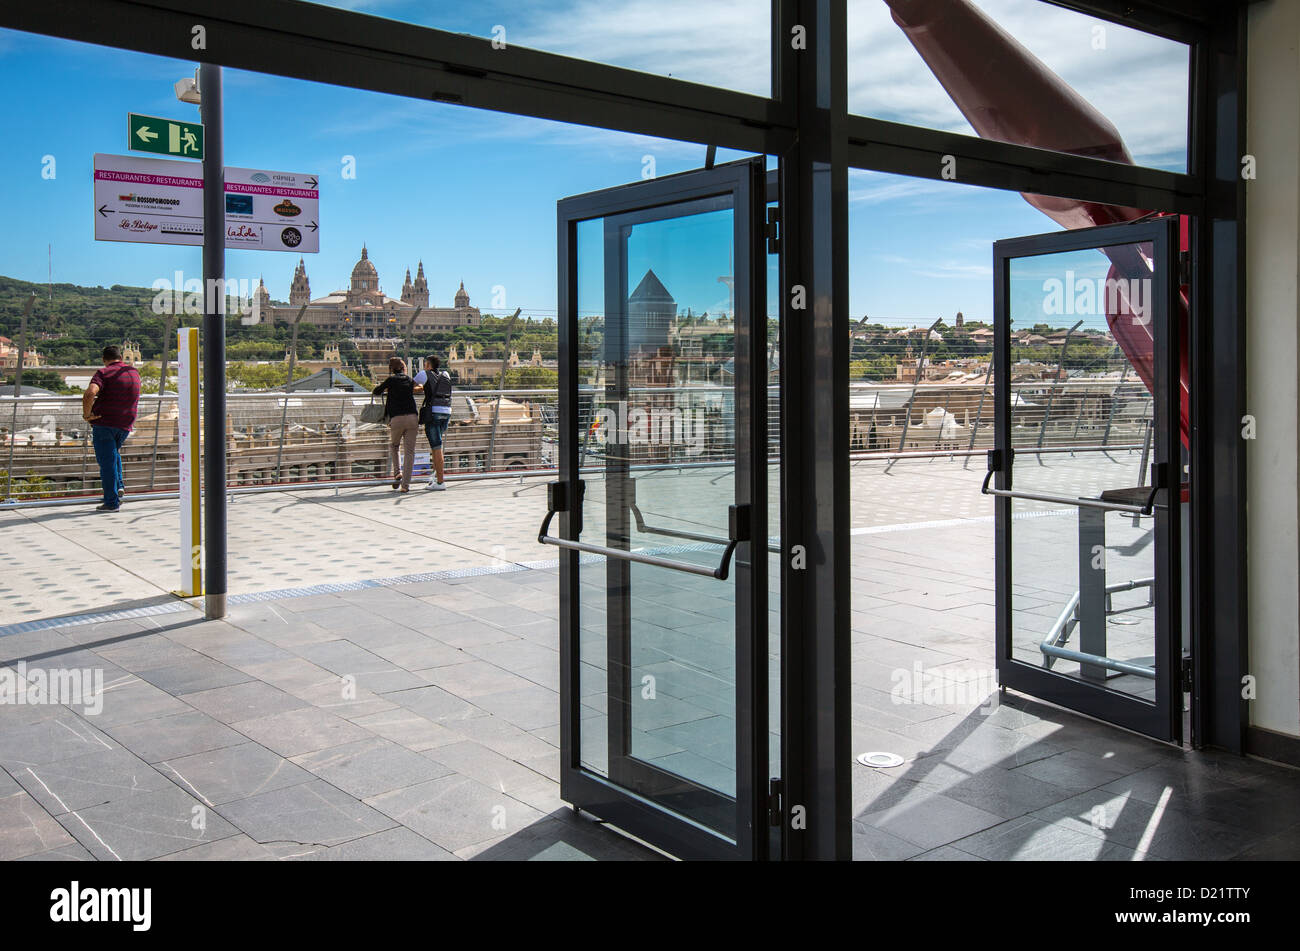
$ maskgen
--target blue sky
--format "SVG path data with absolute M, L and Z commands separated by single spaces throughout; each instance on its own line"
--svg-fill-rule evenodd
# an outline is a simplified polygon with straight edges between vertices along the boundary
M 305 256 L 314 297 L 345 285 L 364 241 L 386 292 L 397 297 L 406 268 L 423 260 L 433 303 L 447 305 L 462 279 L 475 305 L 545 317 L 555 309 L 555 201 L 566 196 L 641 179 L 649 155 L 659 176 L 701 166 L 705 147 L 231 70 L 226 71 L 226 164 L 316 174 L 321 178 L 321 253 Z M 12 91 L 0 166 L 10 227 L 0 234 L 0 274 L 35 281 L 47 279 L 47 244 L 52 244 L 55 282 L 147 285 L 178 270 L 198 277 L 199 249 L 93 241 L 91 172 L 93 152 L 124 154 L 128 111 L 194 120 L 198 109 L 174 100 L 173 82 L 193 73 L 194 63 L 10 32 L 0 32 L 0 81 Z M 984 319 L 991 313 L 991 241 L 1057 228 L 1016 194 L 853 171 L 850 182 L 850 313 L 889 323 L 917 324 L 960 311 Z M 484 36 L 505 25 L 507 41 L 593 58 L 761 93 L 769 80 L 766 62 L 736 54 L 736 48 L 766 48 L 765 0 L 726 0 L 712 7 L 667 0 L 651 16 L 633 0 L 458 4 L 351 0 L 332 4 Z M 1076 48 L 1086 17 L 1053 41 L 1022 8 L 1032 0 L 989 0 L 984 5 L 1043 56 L 1119 114 L 1112 116 L 1139 161 L 1173 168 L 1183 162 L 1176 108 L 1133 112 L 1134 96 L 1117 96 L 1114 76 Z M 856 76 L 850 101 L 861 111 L 938 127 L 963 127 L 941 108 L 946 100 L 906 40 L 879 13 L 875 1 L 857 0 L 851 7 L 851 51 L 888 50 L 879 63 L 906 70 L 908 95 L 877 103 Z M 226 268 L 230 279 L 265 280 L 274 298 L 285 300 L 297 255 L 230 250 Z M 1109 51 L 1130 65 L 1144 50 L 1148 84 L 1173 89 L 1182 48 L 1133 44 L 1113 26 Z M 679 296 L 685 306 L 710 309 L 726 295 L 710 261 Z M 682 30 L 687 10 L 705 18 L 702 27 Z M 54 180 L 41 177 L 46 155 L 57 163 Z M 355 180 L 341 174 L 350 155 L 355 162 Z M 1034 2 L 1032 12 L 1062 13 Z

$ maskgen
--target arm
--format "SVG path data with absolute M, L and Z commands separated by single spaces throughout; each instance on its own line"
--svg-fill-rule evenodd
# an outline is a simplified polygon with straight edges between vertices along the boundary
M 83 396 L 83 409 L 82 416 L 88 423 L 100 417 L 93 414 L 93 406 L 100 390 L 100 386 L 98 382 L 92 381 L 87 388 Z
M 391 378 L 387 378 L 372 390 L 372 395 L 381 395 L 387 388 Z

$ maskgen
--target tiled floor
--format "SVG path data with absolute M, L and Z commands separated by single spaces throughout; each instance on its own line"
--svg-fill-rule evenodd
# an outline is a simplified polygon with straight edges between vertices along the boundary
M 0 704 L 0 857 L 105 859 L 654 858 L 655 854 L 569 811 L 558 799 L 557 578 L 535 536 L 544 494 L 539 484 L 497 481 L 397 499 L 376 490 L 243 497 L 231 508 L 232 607 L 225 621 L 203 621 L 193 610 L 80 624 L 71 614 L 162 600 L 170 579 L 172 503 L 130 503 L 112 524 L 84 510 L 42 510 L 0 514 L 0 525 L 23 581 L 5 564 L 0 624 L 63 618 L 0 636 L 0 663 L 103 671 L 103 710 L 90 713 L 78 705 Z M 887 751 L 905 760 L 890 770 L 854 765 L 854 856 L 866 859 L 1132 859 L 1300 857 L 1300 773 L 1216 753 L 1184 753 L 1021 698 L 999 705 L 992 695 L 992 524 L 978 490 L 980 466 L 943 462 L 855 468 L 853 752 Z M 708 650 L 671 669 L 672 656 L 638 658 L 696 717 L 644 720 L 646 751 L 723 783 L 729 758 L 709 728 L 726 693 L 724 658 Z M 720 602 L 697 590 L 657 609 L 656 650 L 672 637 L 696 650 L 716 623 Z M 690 500 L 712 498 L 692 476 L 666 475 L 643 495 L 645 517 L 708 525 Z M 600 717 L 602 672 L 594 665 L 587 705 Z M 1077 485 L 1082 470 L 1063 460 L 1052 479 Z M 422 579 L 357 586 L 355 581 L 420 573 Z M 90 551 L 111 563 L 87 569 Z M 888 513 L 871 511 L 888 489 Z M 705 657 L 714 667 L 682 675 Z

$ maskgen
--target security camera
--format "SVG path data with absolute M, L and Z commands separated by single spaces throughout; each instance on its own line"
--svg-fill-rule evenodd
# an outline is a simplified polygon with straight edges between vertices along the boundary
M 197 80 L 194 78 L 187 77 L 176 82 L 174 87 L 176 96 L 180 101 L 198 105 L 201 101 Z

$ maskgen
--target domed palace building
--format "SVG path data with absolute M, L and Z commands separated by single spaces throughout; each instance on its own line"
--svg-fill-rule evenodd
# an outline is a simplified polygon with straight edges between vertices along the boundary
M 264 287 L 257 289 L 265 313 L 270 312 L 272 322 L 291 323 L 301 305 L 308 305 L 301 322 L 356 338 L 385 338 L 403 336 L 412 317 L 416 317 L 415 332 L 432 331 L 479 325 L 481 320 L 480 309 L 471 306 L 462 281 L 450 307 L 429 307 L 429 290 L 421 260 L 414 282 L 408 267 L 399 300 L 383 294 L 377 270 L 363 245 L 361 256 L 352 271 L 349 287 L 312 300 L 304 261 L 300 258 L 291 285 L 288 306 L 270 305 Z

